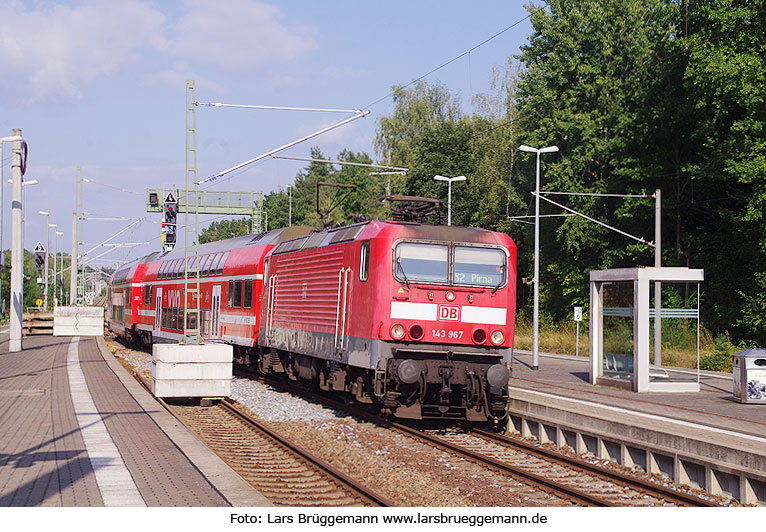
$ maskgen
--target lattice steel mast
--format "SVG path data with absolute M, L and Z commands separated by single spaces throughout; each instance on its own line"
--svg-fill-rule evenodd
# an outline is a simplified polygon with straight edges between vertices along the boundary
M 185 134 L 186 142 L 185 165 L 185 196 L 182 201 L 186 203 L 185 224 L 184 232 L 185 236 L 184 279 L 184 332 L 180 343 L 187 344 L 199 344 L 204 343 L 201 333 L 200 306 L 199 249 L 199 199 L 197 179 L 197 147 L 196 124 L 196 93 L 194 80 L 187 80 L 186 87 L 186 127 Z M 190 180 L 194 185 L 193 203 L 189 202 Z M 193 209 L 194 223 L 189 223 L 189 214 Z

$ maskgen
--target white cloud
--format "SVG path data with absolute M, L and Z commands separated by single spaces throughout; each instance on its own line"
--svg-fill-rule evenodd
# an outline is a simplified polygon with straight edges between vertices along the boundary
M 0 20 L 0 66 L 7 79 L 21 79 L 22 86 L 26 82 L 25 96 L 26 101 L 56 100 L 82 97 L 82 85 L 112 73 L 125 64 L 136 62 L 143 48 L 158 50 L 168 47 L 162 35 L 166 16 L 147 3 L 135 0 L 112 0 L 108 2 L 93 1 L 74 5 L 47 5 L 28 10 L 21 1 L 7 1 L 0 4 L 4 16 Z
M 314 38 L 315 28 L 304 26 L 288 27 L 279 22 L 282 13 L 276 6 L 247 0 L 229 0 L 225 2 L 212 2 L 208 0 L 187 0 L 187 11 L 172 27 L 176 34 L 170 48 L 171 53 L 182 59 L 216 66 L 229 70 L 238 70 L 259 67 L 280 61 L 293 60 L 318 48 Z
M 196 88 L 199 92 L 220 94 L 226 92 L 225 86 L 218 82 L 209 79 L 191 65 L 186 61 L 175 61 L 168 69 L 158 72 L 144 72 L 141 77 L 140 82 L 143 87 L 155 87 L 162 86 L 176 91 L 181 87 L 185 87 L 185 80 L 194 79 Z
M 146 0 L 85 0 L 68 4 L 53 2 L 28 3 L 21 0 L 0 0 L 0 74 L 3 78 L 2 95 L 25 103 L 51 102 L 56 103 L 83 98 L 88 85 L 98 79 L 119 74 L 128 65 L 138 64 L 139 81 L 143 86 L 172 84 L 175 88 L 187 78 L 199 79 L 208 88 L 220 88 L 215 81 L 204 81 L 211 76 L 205 69 L 213 67 L 232 72 L 239 72 L 299 58 L 317 49 L 315 28 L 301 25 L 287 26 L 280 21 L 284 14 L 275 6 L 251 0 L 227 0 L 223 2 L 204 0 L 187 0 L 178 19 L 170 20 L 163 12 L 163 3 L 155 4 Z M 275 72 L 267 72 L 262 75 L 273 85 L 293 85 L 295 80 L 281 77 Z M 163 62 L 169 66 L 160 71 Z

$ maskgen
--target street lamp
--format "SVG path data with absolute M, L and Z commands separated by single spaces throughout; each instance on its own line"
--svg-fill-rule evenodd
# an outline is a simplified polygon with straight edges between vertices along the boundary
M 438 181 L 443 181 L 448 182 L 448 226 L 451 226 L 451 186 L 453 181 L 465 181 L 467 176 L 459 176 L 451 178 L 446 177 L 439 175 L 435 175 L 434 179 Z
M 44 301 L 44 310 L 48 311 L 48 261 L 50 244 L 49 233 L 49 228 L 51 224 L 49 222 L 50 212 L 39 210 L 38 214 L 46 216 L 46 242 L 45 259 L 45 263 L 44 267 L 45 271 L 44 278 L 45 276 Z
M 290 228 L 291 224 L 291 217 L 292 195 L 291 193 L 292 189 L 292 185 L 289 184 L 285 186 L 287 186 L 289 197 L 289 212 L 288 225 Z
M 532 370 L 539 370 L 539 209 L 540 201 L 539 197 L 540 191 L 540 154 L 545 153 L 559 152 L 558 146 L 550 146 L 539 149 L 534 148 L 524 145 L 520 145 L 519 150 L 537 154 L 536 163 L 535 209 L 535 238 L 534 261 L 534 276 L 533 280 L 534 286 L 533 325 L 533 355 Z
M 63 304 L 63 257 L 64 253 L 63 251 L 64 241 L 63 237 L 65 233 L 56 230 L 55 234 L 57 237 L 60 236 L 62 237 L 62 251 L 60 261 L 60 270 L 59 268 L 60 281 L 61 299 Z M 57 289 L 58 287 L 56 283 L 55 274 L 54 275 L 54 292 L 57 304 L 58 291 Z M 54 255 L 54 261 L 56 260 Z
M 48 228 L 54 228 L 54 247 L 53 266 L 53 270 L 52 281 L 53 289 L 54 309 L 56 305 L 55 285 L 56 273 L 56 245 L 55 230 L 57 226 L 56 224 L 48 224 Z

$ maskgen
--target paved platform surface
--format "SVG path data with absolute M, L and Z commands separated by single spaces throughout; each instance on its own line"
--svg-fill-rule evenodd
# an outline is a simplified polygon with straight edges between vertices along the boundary
M 8 335 L 0 333 L 0 489 L 0 507 L 69 506 L 262 506 L 270 504 L 160 406 L 113 358 L 100 337 L 77 338 L 44 336 L 24 337 L 22 352 L 8 353 Z
M 751 436 L 766 438 L 766 405 L 739 403 L 732 394 L 733 380 L 731 375 L 708 372 L 700 372 L 700 392 L 656 392 L 638 393 L 611 386 L 597 386 L 589 384 L 589 358 L 560 355 L 539 354 L 538 370 L 532 370 L 532 355 L 529 351 L 516 350 L 511 387 L 601 404 L 636 412 L 659 416 L 670 419 Z

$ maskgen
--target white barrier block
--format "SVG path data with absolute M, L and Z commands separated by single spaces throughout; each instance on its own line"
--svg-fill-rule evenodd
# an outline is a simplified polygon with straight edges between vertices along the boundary
M 103 336 L 104 332 L 104 311 L 103 307 L 82 307 L 72 306 L 68 307 L 58 306 L 54 308 L 53 336 Z
M 167 344 L 154 344 L 152 358 L 152 393 L 157 397 L 229 397 L 231 393 L 231 383 L 233 368 L 233 346 L 225 344 L 203 344 L 199 345 Z

